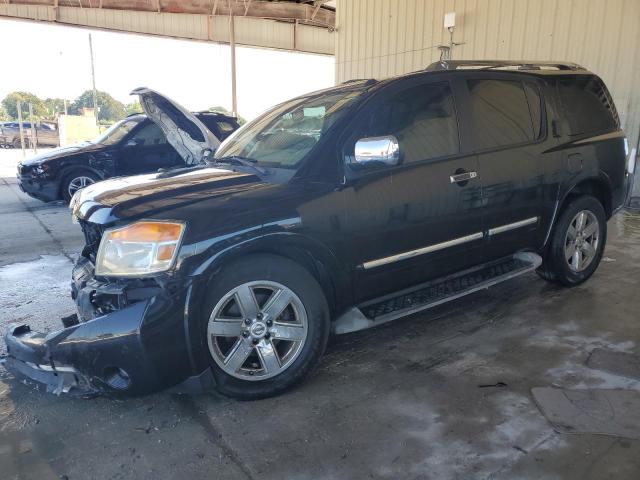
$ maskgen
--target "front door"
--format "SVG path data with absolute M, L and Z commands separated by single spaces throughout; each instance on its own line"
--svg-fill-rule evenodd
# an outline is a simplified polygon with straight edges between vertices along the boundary
M 346 164 L 347 186 L 344 191 L 349 234 L 358 263 L 353 273 L 358 301 L 369 299 L 457 271 L 481 262 L 483 235 L 481 213 L 481 194 L 477 158 L 467 149 L 457 117 L 452 84 L 447 81 L 413 79 L 391 86 L 377 94 L 380 99 L 362 112 L 356 136 L 347 142 L 346 150 L 352 152 L 358 138 L 392 136 L 397 139 L 400 149 L 400 163 L 395 166 L 376 166 L 360 168 L 352 162 Z
M 119 173 L 125 175 L 132 175 L 146 173 L 153 173 L 162 168 L 167 169 L 185 165 L 184 162 L 173 147 L 168 143 L 164 134 L 160 127 L 154 123 L 146 121 L 142 125 L 132 132 L 132 134 L 123 141 L 119 156 Z

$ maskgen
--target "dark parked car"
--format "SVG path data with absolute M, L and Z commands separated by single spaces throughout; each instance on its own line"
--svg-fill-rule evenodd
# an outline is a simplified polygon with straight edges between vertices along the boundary
M 284 102 L 238 130 L 217 149 L 207 166 L 100 182 L 75 194 L 71 206 L 87 240 L 73 273 L 72 295 L 78 305 L 78 318 L 65 318 L 66 328 L 44 336 L 18 324 L 6 335 L 9 368 L 41 381 L 55 391 L 101 392 L 115 395 L 140 394 L 172 386 L 183 391 L 213 385 L 224 394 L 248 400 L 276 394 L 301 381 L 318 363 L 330 333 L 354 332 L 405 316 L 536 269 L 543 278 L 571 287 L 587 280 L 599 265 L 605 245 L 608 219 L 623 205 L 631 182 L 626 140 L 610 95 L 599 77 L 576 65 L 496 62 L 452 62 L 433 65 L 425 71 L 385 80 L 354 81 Z M 193 156 L 215 149 L 201 136 L 203 126 L 156 96 L 142 95 L 144 108 L 180 138 Z
M 59 145 L 59 132 L 55 123 L 47 122 L 23 122 L 23 133 L 25 148 L 36 146 L 55 146 Z M 18 122 L 7 122 L 0 125 L 0 145 L 15 148 L 21 148 L 20 130 Z
M 167 139 L 160 127 L 142 114 L 130 116 L 115 124 L 93 141 L 70 146 L 61 147 L 25 160 L 18 165 L 18 177 L 20 188 L 26 193 L 45 202 L 61 199 L 68 201 L 77 190 L 97 181 L 116 176 L 134 175 L 185 166 L 185 161 Z M 218 140 L 223 140 L 239 127 L 237 120 L 233 117 L 219 113 L 202 112 L 195 115 Z

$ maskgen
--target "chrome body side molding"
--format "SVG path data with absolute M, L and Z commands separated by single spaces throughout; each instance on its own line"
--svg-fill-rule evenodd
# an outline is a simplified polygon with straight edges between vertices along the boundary
M 484 238 L 484 232 L 478 232 L 465 236 L 456 238 L 443 242 L 426 246 L 421 248 L 396 254 L 390 256 L 372 260 L 363 263 L 361 267 L 365 269 L 369 269 L 421 255 L 437 251 L 458 245 L 474 241 Z M 492 228 L 488 230 L 487 235 L 491 236 L 537 223 L 540 218 L 536 216 L 512 223 Z
M 481 231 L 473 234 L 457 238 L 440 243 L 431 245 L 414 250 L 409 251 L 386 257 L 365 262 L 362 264 L 362 268 L 367 269 L 374 268 L 383 265 L 411 258 L 428 253 L 434 252 L 443 249 L 473 241 L 482 239 L 484 235 Z
M 539 217 L 532 217 L 520 221 L 492 228 L 488 230 L 488 235 L 490 236 L 502 233 L 534 224 L 538 222 Z

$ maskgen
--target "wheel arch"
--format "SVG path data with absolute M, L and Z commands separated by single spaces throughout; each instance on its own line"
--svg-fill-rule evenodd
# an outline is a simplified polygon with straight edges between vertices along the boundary
M 212 281 L 219 272 L 228 265 L 245 256 L 266 254 L 279 256 L 295 262 L 307 270 L 319 283 L 325 295 L 332 318 L 343 309 L 352 304 L 353 296 L 350 278 L 332 251 L 326 246 L 315 240 L 299 234 L 285 233 L 272 233 L 243 242 L 207 256 L 193 274 L 207 278 L 207 282 Z
M 60 169 L 58 176 L 59 185 L 58 186 L 58 193 L 60 198 L 64 198 L 64 181 L 67 176 L 74 171 L 85 172 L 93 174 L 97 176 L 99 180 L 103 180 L 104 176 L 101 172 L 87 165 L 79 164 L 67 164 Z
M 603 171 L 597 176 L 580 179 L 570 186 L 559 199 L 557 205 L 558 205 L 551 224 L 548 230 L 542 251 L 546 251 L 549 245 L 551 237 L 557 221 L 569 203 L 574 199 L 583 195 L 590 195 L 598 199 L 603 206 L 607 220 L 611 218 L 612 214 L 612 188 L 611 183 L 608 177 Z
M 599 176 L 582 179 L 569 188 L 560 202 L 559 215 L 572 199 L 582 195 L 591 195 L 600 201 L 605 211 L 607 220 L 610 219 L 613 213 L 612 208 L 612 188 L 610 179 L 604 172 L 600 172 Z

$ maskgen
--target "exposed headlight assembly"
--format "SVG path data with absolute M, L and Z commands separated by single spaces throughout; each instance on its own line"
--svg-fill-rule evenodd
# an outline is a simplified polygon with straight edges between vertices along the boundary
M 49 166 L 46 164 L 40 164 L 36 166 L 35 166 L 33 170 L 33 173 L 37 176 L 44 176 L 47 172 L 49 170 Z
M 143 276 L 165 271 L 171 268 L 175 261 L 185 227 L 184 223 L 170 222 L 140 221 L 125 227 L 107 230 L 101 240 L 96 260 L 96 275 L 105 276 Z

